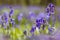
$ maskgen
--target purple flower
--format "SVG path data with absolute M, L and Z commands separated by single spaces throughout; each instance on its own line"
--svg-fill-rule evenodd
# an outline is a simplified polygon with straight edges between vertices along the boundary
M 15 23 L 14 19 L 11 18 L 10 21 L 10 22 L 13 26 Z
M 40 29 L 41 23 L 37 23 L 36 26 L 36 28 L 37 26 L 39 30 Z
M 36 23 L 42 23 L 43 22 L 43 18 L 39 19 L 36 19 Z
M 50 17 L 48 14 L 46 17 L 47 21 Z
M 39 23 L 39 21 L 40 20 L 36 19 L 36 23 Z
M 40 30 L 40 26 L 46 23 L 46 18 L 45 20 L 46 16 L 44 13 L 41 13 L 37 16 L 36 21 L 36 28 L 37 26 Z M 43 30 L 45 27 L 46 26 L 43 26 Z
M 11 8 L 10 10 L 9 17 L 11 17 L 13 15 L 14 11 L 15 10 Z
M 38 15 L 36 19 L 36 23 L 43 23 L 43 21 L 46 17 L 46 14 L 42 13 L 38 14 Z
M 37 18 L 41 19 L 39 18 L 45 18 L 46 16 L 47 15 L 43 12 L 44 13 L 39 13 L 37 17 Z
M 9 17 L 7 12 L 6 12 L 1 16 L 3 17 L 1 17 L 4 22 L 7 23 L 8 23 L 8 21 Z
M 46 8 L 46 12 L 49 13 L 50 13 L 50 12 L 49 8 Z
M 46 13 L 50 14 L 48 13 L 53 14 L 54 14 L 54 8 L 55 8 L 54 4 L 50 3 L 47 7 L 46 9 Z
M 49 16 L 51 16 L 51 13 L 46 14 Z
M 36 15 L 35 14 L 34 12 L 29 12 L 28 18 L 30 18 L 30 20 L 35 20 Z
M 52 28 L 48 28 L 48 29 L 51 33 L 53 29 Z
M 54 33 L 54 29 L 55 31 L 54 27 L 48 27 L 49 34 L 53 35 Z
M 2 19 L 0 15 L 0 25 L 2 23 Z
M 30 31 L 31 33 L 35 31 L 36 29 L 35 25 L 34 27 L 33 25 Z
M 10 12 L 11 16 L 13 12 L 13 9 L 11 9 Z
M 54 7 L 54 4 L 50 3 L 48 6 L 51 8 Z
M 36 19 L 36 27 L 38 27 L 40 29 L 41 24 L 42 20 L 38 19 L 40 20 Z
M 42 18 L 38 20 L 36 18 L 36 23 L 39 24 L 39 23 L 42 24 L 46 23 L 46 20 L 43 18 Z
M 23 14 L 24 13 L 22 13 L 18 14 L 18 18 L 17 16 L 18 20 L 18 21 L 22 20 Z

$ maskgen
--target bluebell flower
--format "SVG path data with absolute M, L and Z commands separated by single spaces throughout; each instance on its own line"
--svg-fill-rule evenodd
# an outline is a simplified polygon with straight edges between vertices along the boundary
M 54 14 L 54 8 L 55 8 L 54 4 L 51 3 L 47 6 L 46 11 L 47 13 Z
M 52 32 L 52 28 L 48 28 L 49 31 Z
M 8 22 L 8 18 L 5 14 L 4 18 L 5 22 Z
M 46 21 L 49 21 L 51 16 L 48 14 L 46 16 Z
M 2 14 L 1 18 L 3 22 L 8 23 L 9 16 L 7 12 L 3 13 L 5 14 Z
M 55 29 L 51 27 L 48 27 L 49 34 L 53 34 Z
M 46 16 L 47 15 L 43 12 L 41 13 L 39 13 L 37 17 L 37 18 L 41 19 L 39 18 L 45 18 Z
M 36 25 L 40 30 L 41 25 L 43 25 L 42 29 L 46 28 L 45 27 L 45 25 L 44 25 L 46 22 L 46 20 L 42 19 L 44 20 L 39 21 L 41 22 L 36 23 Z
M 36 16 L 35 13 L 30 11 L 28 17 L 31 21 L 35 20 Z
M 14 11 L 14 9 L 10 9 L 9 17 L 11 17 L 13 15 Z
M 41 25 L 45 24 L 46 22 L 46 14 L 42 13 L 40 13 L 36 19 L 36 28 L 37 26 L 40 30 Z M 45 28 L 44 26 L 43 28 Z
M 11 8 L 10 14 L 12 14 L 14 10 L 12 9 Z
M 46 8 L 46 12 L 49 13 L 50 13 L 50 12 L 49 8 Z
M 39 21 L 40 20 L 36 19 L 36 23 L 39 23 Z
M 45 19 L 43 18 L 42 18 L 38 20 L 36 18 L 36 23 L 39 24 L 37 23 L 44 24 L 45 23 Z
M 2 23 L 2 19 L 0 15 L 0 25 Z
M 41 26 L 41 23 L 37 23 L 36 26 L 36 28 L 37 26 L 39 30 Z
M 13 18 L 11 18 L 10 21 L 11 24 L 14 25 L 15 25 L 15 22 Z
M 23 13 L 19 13 L 21 14 L 18 14 L 17 19 L 18 17 L 18 21 L 22 20 L 23 16 Z
M 45 14 L 43 13 L 41 13 L 37 15 L 36 19 L 36 23 L 38 23 L 43 22 L 41 21 L 45 18 Z
M 51 13 L 46 14 L 49 16 L 51 16 Z
M 9 20 L 8 22 L 9 18 L 8 12 L 4 12 L 4 14 L 2 14 L 0 18 L 1 18 L 1 22 L 0 20 L 2 26 L 5 28 L 7 28 L 7 27 L 9 23 L 8 24 Z
M 36 19 L 36 23 L 41 23 L 43 19 L 42 18 L 40 19 Z
M 50 3 L 48 6 L 51 8 L 54 7 L 54 4 Z
M 33 25 L 30 31 L 31 33 L 35 31 L 36 29 L 35 25 L 34 27 Z
M 4 21 L 3 23 L 3 18 L 4 17 L 0 16 L 0 23 L 3 27 L 4 25 L 3 26 Z

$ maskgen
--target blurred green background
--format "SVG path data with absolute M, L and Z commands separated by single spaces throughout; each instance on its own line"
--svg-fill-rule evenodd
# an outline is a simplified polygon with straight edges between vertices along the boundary
M 60 6 L 60 0 L 0 0 L 0 5 L 18 5 L 29 6 L 33 5 L 34 6 L 43 6 L 48 4 L 49 3 L 53 3 L 58 6 Z

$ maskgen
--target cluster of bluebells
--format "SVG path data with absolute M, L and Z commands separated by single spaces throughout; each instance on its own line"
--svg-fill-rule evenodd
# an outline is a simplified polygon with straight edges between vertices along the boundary
M 48 13 L 52 13 L 50 14 L 54 13 L 54 11 L 55 5 L 51 3 L 47 6 L 46 11 Z
M 29 22 L 31 20 L 31 22 L 34 22 L 35 23 L 35 25 L 33 25 L 31 29 L 30 32 L 33 32 L 34 33 L 35 30 L 37 30 L 37 29 L 40 30 L 42 28 L 42 30 L 45 30 L 47 24 L 48 25 L 48 30 L 49 30 L 49 32 L 52 32 L 54 30 L 53 27 L 51 29 L 50 24 L 48 23 L 48 21 L 47 21 L 50 18 L 50 16 L 54 14 L 54 9 L 55 7 L 54 4 L 51 3 L 47 6 L 47 8 L 46 8 L 46 12 L 40 13 L 36 16 L 36 14 L 34 12 L 32 12 L 31 11 L 29 12 L 28 17 L 29 18 Z M 18 25 L 16 23 L 15 19 L 13 18 L 14 10 L 12 7 L 10 7 L 10 12 L 4 12 L 5 13 L 0 16 L 0 23 L 2 25 L 2 27 L 4 27 L 4 28 L 9 28 L 11 26 L 12 23 L 12 26 Z M 23 13 L 18 14 L 17 19 L 19 23 L 23 19 L 24 20 L 23 17 L 24 16 Z M 26 35 L 27 32 L 25 31 L 23 33 Z M 32 20 L 34 20 L 32 21 Z M 20 25 L 20 24 L 19 24 Z
M 55 9 L 55 5 L 51 3 L 47 6 L 46 11 L 46 12 L 49 17 L 53 14 L 54 14 Z
M 54 4 L 50 3 L 47 7 L 46 9 L 46 13 L 39 13 L 37 17 L 36 18 L 36 26 L 31 28 L 31 30 L 29 31 L 33 32 L 37 29 L 36 28 L 40 29 L 41 27 L 43 31 L 44 30 L 46 26 L 47 25 L 48 25 L 48 29 L 50 33 L 51 32 L 55 29 L 52 27 L 51 29 L 50 25 L 47 20 L 51 17 L 50 16 L 54 14 L 54 8 L 55 8 Z
M 14 19 L 12 18 L 14 10 L 11 8 L 10 7 L 10 12 L 5 11 L 0 17 L 1 21 L 0 19 L 0 25 L 1 23 L 2 27 L 6 28 L 9 27 L 9 23 L 13 25 L 15 24 Z

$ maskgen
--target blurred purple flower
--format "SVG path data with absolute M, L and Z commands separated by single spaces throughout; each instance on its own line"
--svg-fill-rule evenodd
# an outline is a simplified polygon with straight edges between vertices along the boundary
M 50 16 L 47 15 L 46 18 L 47 22 L 49 20 Z
M 54 4 L 51 3 L 48 5 L 50 8 L 55 7 Z
M 9 21 L 9 16 L 8 12 L 5 11 L 4 14 L 2 14 L 0 18 L 1 19 L 0 23 L 1 21 L 1 25 L 5 28 L 7 28 L 8 24 L 9 26 L 9 22 L 8 19 Z
M 24 13 L 20 13 L 19 15 L 18 13 L 17 19 L 18 17 L 18 21 L 22 20 L 23 14 Z
M 8 12 L 4 12 L 6 13 L 2 14 L 1 19 L 4 23 L 8 23 L 9 17 Z
M 10 10 L 9 17 L 11 17 L 13 15 L 14 11 L 15 10 L 11 8 Z
M 13 12 L 13 9 L 11 9 L 10 14 L 11 16 Z
M 54 28 L 56 27 L 48 27 L 49 34 L 53 35 L 56 29 Z
M 36 23 L 42 23 L 43 22 L 43 18 L 39 19 L 36 19 Z
M 50 14 L 54 14 L 55 7 L 54 4 L 50 3 L 47 7 L 46 9 L 46 13 Z
M 13 18 L 11 18 L 10 21 L 11 24 L 14 25 L 15 25 L 15 22 Z
M 30 20 L 35 20 L 36 16 L 35 13 L 30 11 L 28 17 Z
M 48 13 L 50 13 L 50 11 L 48 7 L 46 9 L 47 14 Z
M 1 16 L 0 15 L 0 25 L 2 22 Z
M 41 19 L 39 18 L 45 18 L 46 16 L 47 15 L 43 12 L 41 13 L 39 13 L 37 17 L 37 18 Z
M 36 23 L 36 28 L 37 26 L 39 30 L 41 25 L 39 22 L 37 25 Z
M 37 26 L 40 30 L 40 26 L 46 23 L 46 14 L 42 13 L 41 13 L 37 16 L 36 21 L 36 28 Z M 41 28 L 44 29 L 46 27 L 44 26 Z
M 53 30 L 53 28 L 48 28 L 49 32 L 52 32 Z
M 31 33 L 35 31 L 36 29 L 35 25 L 34 27 L 33 25 L 30 31 Z
M 46 21 L 44 21 L 47 17 L 47 15 L 43 13 L 41 13 L 37 16 L 36 21 L 36 23 L 40 23 L 42 24 Z

